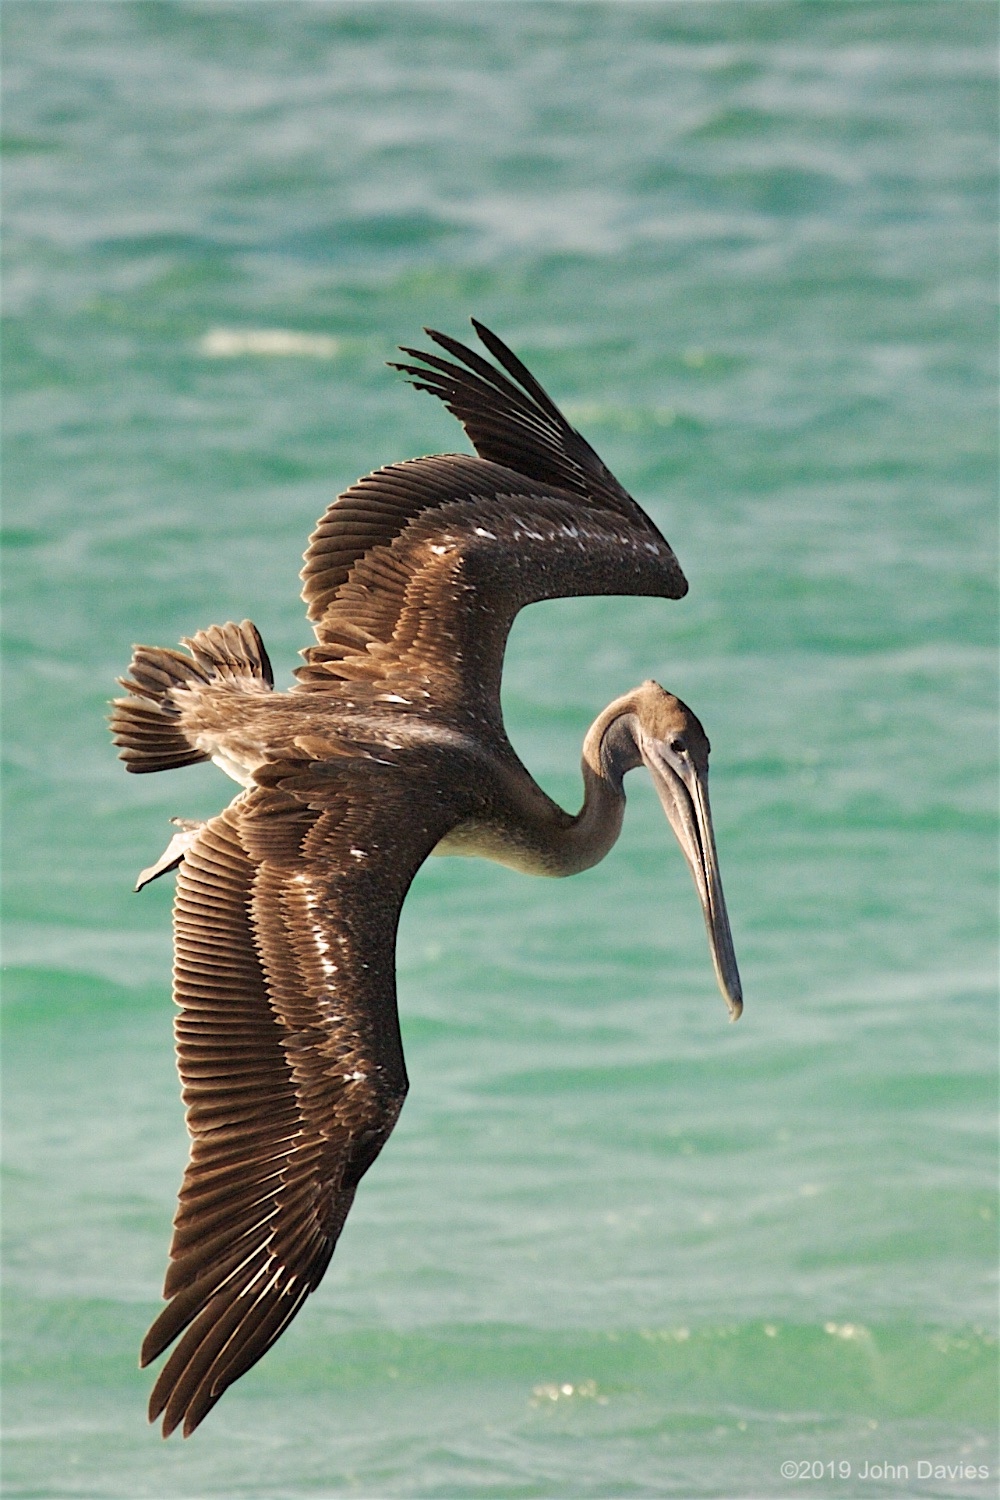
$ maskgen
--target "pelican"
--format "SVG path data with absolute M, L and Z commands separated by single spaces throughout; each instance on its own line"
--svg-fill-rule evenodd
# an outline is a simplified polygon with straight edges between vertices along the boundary
M 148 1417 L 189 1436 L 227 1389 L 273 1345 L 323 1277 L 362 1177 L 389 1138 L 408 1090 L 395 994 L 395 939 L 402 902 L 428 855 L 483 856 L 533 875 L 568 876 L 600 862 L 620 835 L 626 772 L 646 766 L 695 880 L 716 975 L 733 1020 L 742 1010 L 741 988 L 719 874 L 707 786 L 709 741 L 691 709 L 650 680 L 605 707 L 583 740 L 583 808 L 570 816 L 538 787 L 506 737 L 500 706 L 501 663 L 512 619 L 529 602 L 575 595 L 623 594 L 681 598 L 688 586 L 669 544 L 515 355 L 475 319 L 474 330 L 496 364 L 445 334 L 425 330 L 445 355 L 404 348 L 412 363 L 394 365 L 417 387 L 438 396 L 462 424 L 478 456 L 444 454 L 393 464 L 361 478 L 330 505 L 311 536 L 305 558 L 303 596 L 316 636 L 289 692 L 276 692 L 264 642 L 250 621 L 210 627 L 181 642 L 185 651 L 137 646 L 110 727 L 128 772 L 145 773 L 212 760 L 241 786 L 226 810 L 200 824 L 183 819 L 162 857 L 141 873 L 136 889 L 176 867 L 173 985 L 177 1055 L 191 1148 L 174 1223 L 162 1309 L 141 1347 L 143 1367 L 175 1344 L 153 1388 Z

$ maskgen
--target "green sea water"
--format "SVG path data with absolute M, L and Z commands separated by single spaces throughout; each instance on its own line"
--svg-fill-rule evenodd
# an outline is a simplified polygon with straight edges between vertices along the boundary
M 4 1495 L 108 1500 L 301 1500 L 305 1497 L 983 1496 L 996 1494 L 995 383 L 997 10 L 989 3 L 592 4 L 66 3 L 8 0 L 4 7 L 5 486 Z M 156 1310 L 186 1141 L 172 1058 L 168 879 L 133 897 L 133 878 L 166 844 L 169 816 L 212 814 L 232 791 L 215 768 L 127 778 L 102 720 L 133 640 L 169 645 L 207 623 L 252 617 L 285 684 L 308 635 L 296 577 L 307 534 L 333 494 L 379 463 L 467 445 L 450 416 L 383 366 L 426 323 L 464 337 L 472 313 L 511 342 L 668 536 L 692 584 L 686 600 L 581 599 L 531 607 L 514 627 L 503 689 L 510 736 L 544 787 L 575 808 L 581 737 L 604 703 L 651 675 L 692 704 L 712 736 L 715 827 L 748 1006 L 739 1026 L 726 1025 L 690 880 L 650 787 L 632 776 L 624 836 L 603 865 L 569 882 L 536 882 L 482 862 L 431 860 L 403 911 L 398 975 L 411 1093 L 391 1142 L 365 1181 L 324 1284 L 286 1334 L 186 1444 L 148 1429 L 136 1348 Z

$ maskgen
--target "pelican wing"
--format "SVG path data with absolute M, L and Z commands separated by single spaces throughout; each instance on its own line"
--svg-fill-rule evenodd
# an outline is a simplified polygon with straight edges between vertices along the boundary
M 181 1008 L 176 1024 L 178 1060 L 192 1144 L 177 1211 L 164 1294 L 170 1300 L 144 1340 L 141 1361 L 145 1365 L 179 1338 L 151 1393 L 150 1420 L 162 1414 L 164 1436 L 181 1422 L 188 1436 L 229 1386 L 267 1351 L 320 1282 L 362 1176 L 389 1136 L 404 1100 L 406 1079 L 395 1005 L 394 950 L 397 916 L 412 875 L 439 835 L 416 819 L 398 830 L 368 771 L 271 765 L 262 774 L 273 786 L 252 791 L 202 828 L 181 863 L 175 903 L 174 997 Z M 298 796 L 280 788 L 287 780 L 299 787 Z
M 305 558 L 303 594 L 319 643 L 303 652 L 307 665 L 297 670 L 301 688 L 319 690 L 345 680 L 415 703 L 429 695 L 441 707 L 464 704 L 477 712 L 498 713 L 500 672 L 507 633 L 516 612 L 528 602 L 571 595 L 621 593 L 680 598 L 688 586 L 670 546 L 639 506 L 631 499 L 516 357 L 489 331 L 476 323 L 480 337 L 503 366 L 502 370 L 443 334 L 429 335 L 461 363 L 421 354 L 426 368 L 400 365 L 417 385 L 438 395 L 463 422 L 480 456 L 437 455 L 387 467 L 361 479 L 331 505 L 313 533 Z
M 478 335 L 518 382 L 457 341 L 430 329 L 428 335 L 462 362 L 455 364 L 434 355 L 405 349 L 427 367 L 394 364 L 418 387 L 438 396 L 464 425 L 479 457 L 545 485 L 560 488 L 633 516 L 643 513 L 512 352 L 489 330 L 473 320 Z M 454 498 L 453 485 L 443 481 L 440 472 L 412 473 L 408 484 L 386 491 L 374 473 L 337 498 L 319 524 L 306 553 L 304 598 L 312 621 L 322 618 L 324 595 L 348 578 L 352 565 L 373 548 L 388 545 L 418 513 Z

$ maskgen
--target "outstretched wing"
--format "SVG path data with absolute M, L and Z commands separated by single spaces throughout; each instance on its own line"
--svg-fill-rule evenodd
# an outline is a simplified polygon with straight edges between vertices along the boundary
M 398 836 L 386 800 L 362 781 L 373 772 L 273 766 L 265 774 L 274 786 L 255 791 L 204 826 L 183 858 L 176 892 L 174 993 L 181 1010 L 176 1023 L 177 1051 L 192 1147 L 178 1206 L 164 1293 L 170 1302 L 149 1330 L 140 1359 L 145 1366 L 179 1338 L 151 1393 L 150 1421 L 162 1414 L 165 1437 L 181 1422 L 187 1437 L 229 1386 L 261 1357 L 290 1322 L 327 1267 L 357 1186 L 393 1129 L 405 1095 L 406 1079 L 395 1005 L 394 946 L 399 909 L 413 874 L 440 831 L 403 818 Z M 290 780 L 299 794 L 280 788 Z
M 319 644 L 303 652 L 307 665 L 296 672 L 302 689 L 321 690 L 344 680 L 418 705 L 421 700 L 496 718 L 499 714 L 499 681 L 507 634 L 516 612 L 528 602 L 579 594 L 630 594 L 680 598 L 688 587 L 669 544 L 511 352 L 488 329 L 474 325 L 507 374 L 444 334 L 429 335 L 463 363 L 421 354 L 427 368 L 400 366 L 417 385 L 438 395 L 462 421 L 480 456 L 440 455 L 391 466 L 362 478 L 331 505 L 310 539 L 303 571 L 303 593 Z

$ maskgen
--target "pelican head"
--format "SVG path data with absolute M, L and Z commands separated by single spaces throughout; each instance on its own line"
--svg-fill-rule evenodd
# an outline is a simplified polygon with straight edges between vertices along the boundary
M 709 740 L 698 718 L 684 703 L 651 679 L 608 706 L 591 728 L 584 745 L 584 759 L 617 796 L 623 796 L 622 779 L 627 772 L 645 764 L 671 826 L 689 865 L 703 910 L 715 974 L 733 1021 L 743 1012 L 742 990 L 718 865 L 708 791 Z

